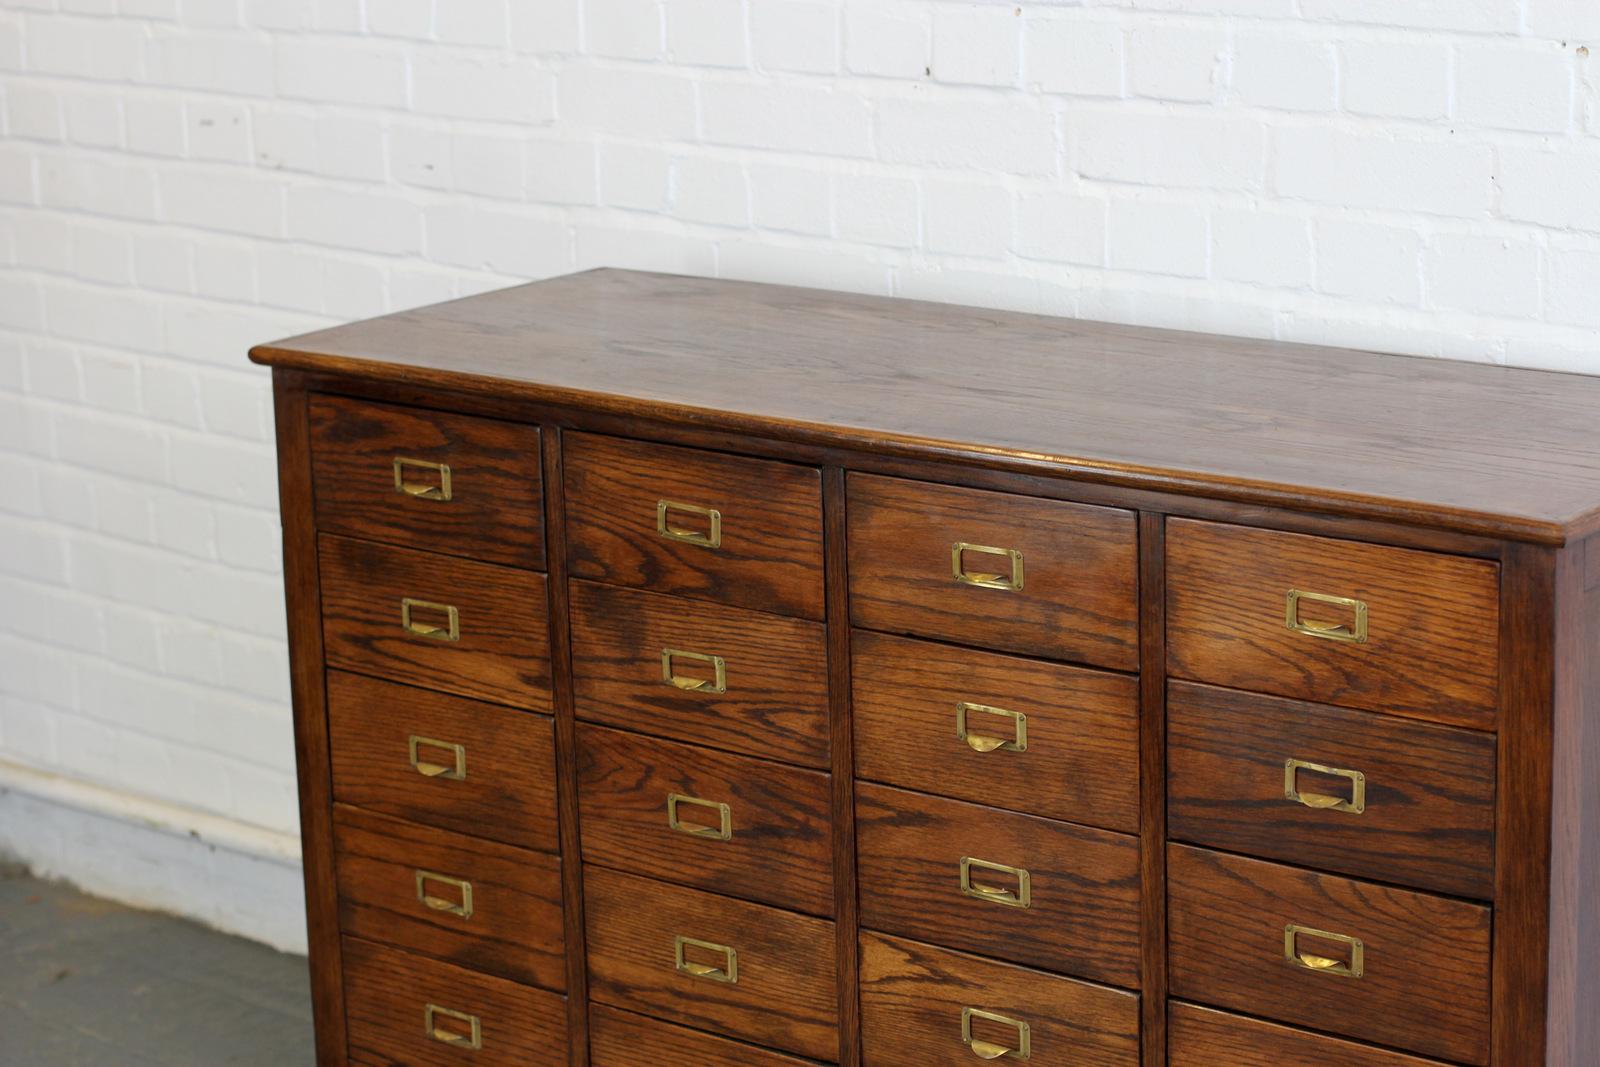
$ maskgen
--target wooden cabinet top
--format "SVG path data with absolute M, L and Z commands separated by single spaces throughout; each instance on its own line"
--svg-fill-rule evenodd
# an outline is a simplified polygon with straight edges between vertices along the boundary
M 269 365 L 664 420 L 818 446 L 921 455 L 1013 471 L 1387 520 L 1520 540 L 1559 543 L 1600 529 L 1600 378 L 1091 322 L 798 288 L 603 269 L 572 275 L 325 330 L 254 348 L 251 359 Z

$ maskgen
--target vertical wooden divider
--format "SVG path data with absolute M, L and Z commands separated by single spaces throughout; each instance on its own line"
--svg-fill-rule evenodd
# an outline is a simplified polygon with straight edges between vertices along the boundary
M 1142 1067 L 1165 1067 L 1167 1020 L 1166 786 L 1165 515 L 1141 511 L 1139 518 L 1140 737 L 1141 975 Z
M 838 966 L 840 1067 L 856 1067 L 860 1064 L 859 935 L 854 804 L 854 774 L 851 684 L 851 648 L 848 591 L 845 472 L 838 467 L 824 468 L 822 479 L 823 501 L 827 640 L 829 683 L 835 920 Z

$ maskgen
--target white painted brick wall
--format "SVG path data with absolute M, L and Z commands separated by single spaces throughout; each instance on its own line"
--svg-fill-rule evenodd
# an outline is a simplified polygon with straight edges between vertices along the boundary
M 1407 352 L 1600 372 L 1600 3 L 1595 0 L 0 0 L 0 763 L 287 840 L 295 825 L 269 406 L 264 374 L 242 361 L 250 342 L 357 317 L 601 264 L 752 278 Z M 66 849 L 63 829 L 41 863 L 85 853 L 101 867 L 76 873 L 115 893 L 119 872 L 164 859 L 147 833 Z M 280 942 L 299 900 L 279 880 L 272 904 L 209 917 Z M 193 865 L 221 891 L 247 876 L 214 863 Z M 127 894 L 147 900 L 151 882 L 128 873 Z

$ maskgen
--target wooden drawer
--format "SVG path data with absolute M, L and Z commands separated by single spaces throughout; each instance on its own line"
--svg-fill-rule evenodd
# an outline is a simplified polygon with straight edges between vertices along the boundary
M 704 889 L 819 915 L 832 915 L 833 895 L 829 775 L 583 724 L 578 730 L 581 837 L 584 860 Z
M 1138 995 L 865 931 L 861 937 L 861 1006 L 864 1067 L 913 1067 L 970 1062 L 972 1058 L 1014 1060 L 1001 1049 L 1019 1050 L 1025 1026 L 1030 1064 L 1034 1067 L 1138 1067 L 1140 1060 Z M 965 1044 L 969 1033 L 975 1044 Z
M 495 1067 L 567 1067 L 567 1034 L 566 998 L 552 993 L 346 936 L 341 943 L 350 1063 L 364 1067 L 457 1067 L 465 1063 Z
M 1196 843 L 1459 896 L 1487 899 L 1493 896 L 1496 742 L 1490 734 L 1184 683 L 1172 683 L 1168 695 L 1168 835 Z M 1313 768 L 1289 768 L 1289 761 L 1314 764 Z M 1291 772 L 1298 800 L 1288 796 Z
M 1490 987 L 1490 912 L 1487 907 L 1176 845 L 1169 847 L 1169 966 L 1173 996 L 1479 1066 L 1488 1062 Z M 1291 924 L 1361 940 L 1364 974 L 1358 978 L 1290 963 L 1286 933 Z M 1351 964 L 1355 948 L 1328 937 L 1303 934 L 1296 936 L 1295 952 Z
M 539 430 L 536 426 L 316 394 L 309 401 L 312 470 L 317 524 L 323 530 L 525 568 L 544 568 L 544 514 Z
M 645 1052 L 652 1067 L 810 1067 L 817 1062 L 759 1048 L 632 1013 L 595 1005 L 590 1012 L 590 1067 L 638 1067 Z
M 1186 1004 L 1173 1003 L 1169 1006 L 1168 1067 L 1358 1067 L 1446 1067 L 1437 1062 Z
M 1139 830 L 1138 685 L 1131 677 L 856 630 L 852 658 L 856 773 L 859 777 L 926 792 L 1127 832 Z
M 544 716 L 338 671 L 327 672 L 328 725 L 334 800 L 416 822 L 546 852 L 559 852 L 552 720 Z
M 1496 719 L 1499 644 L 1498 565 L 1491 561 L 1282 532 L 1172 518 L 1166 528 L 1168 673 L 1187 679 L 1482 729 L 1493 729 Z M 1335 638 L 1304 631 L 1313 624 L 1338 627 Z M 1353 604 L 1320 602 L 1310 597 L 1344 598 Z M 1297 620 L 1302 630 L 1289 625 L 1290 600 Z
M 324 534 L 318 540 L 325 653 L 329 664 L 413 685 L 540 710 L 551 706 L 546 587 L 544 575 Z
M 792 464 L 573 432 L 563 440 L 569 566 L 571 576 L 726 603 L 736 606 L 821 620 L 824 613 L 820 472 Z
M 571 584 L 574 684 L 579 718 L 743 753 L 773 757 L 818 768 L 830 764 L 826 648 L 821 624 L 585 582 Z M 704 684 L 699 688 L 683 688 L 668 678 L 668 671 L 687 685 Z M 722 663 L 721 686 L 713 657 Z
M 836 1059 L 838 1052 L 837 964 L 834 927 L 831 922 L 586 865 L 584 879 L 590 989 L 592 1000 L 818 1059 Z M 683 945 L 684 965 L 678 965 L 679 937 L 703 943 Z M 705 976 L 691 972 L 697 968 L 716 968 Z M 730 976 L 730 957 L 737 973 Z
M 393 944 L 474 969 L 559 991 L 565 988 L 560 859 L 421 826 L 339 805 L 335 807 L 334 844 L 342 932 L 366 939 Z
M 1139 852 L 1136 838 L 861 782 L 857 787 L 858 870 L 861 924 L 866 927 L 1128 987 L 1139 985 Z M 982 895 L 981 889 L 1006 890 L 1005 894 Z M 1027 904 L 1021 906 L 1025 875 L 1025 871 Z M 983 864 L 1005 865 L 1002 871 Z
M 964 644 L 1084 662 L 1130 671 L 1138 669 L 1137 544 L 1135 515 L 1130 511 L 852 473 L 847 484 L 851 621 L 869 629 L 934 637 Z M 989 586 L 957 578 L 957 570 L 971 579 L 994 575 Z M 973 548 L 955 552 L 957 545 L 987 546 L 992 552 Z

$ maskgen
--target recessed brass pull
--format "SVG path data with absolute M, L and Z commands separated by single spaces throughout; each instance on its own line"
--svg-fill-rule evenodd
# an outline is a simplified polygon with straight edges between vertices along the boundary
M 1337 768 L 1296 759 L 1288 759 L 1285 763 L 1285 798 L 1310 808 L 1360 814 L 1364 813 L 1366 800 L 1366 776 L 1359 771 Z M 1311 792 L 1301 792 L 1298 787 L 1298 774 L 1302 770 L 1348 779 L 1351 784 L 1351 794 L 1348 798 Z
M 661 655 L 662 681 L 684 691 L 721 694 L 726 692 L 726 665 L 723 657 L 675 649 L 663 648 Z M 682 659 L 709 665 L 712 671 L 712 678 L 696 677 L 678 674 L 673 667 L 673 659 Z
M 410 634 L 430 639 L 455 642 L 460 638 L 459 613 L 455 606 L 412 598 L 401 598 L 401 616 L 403 628 Z M 445 616 L 443 625 L 425 621 L 417 616 L 423 613 L 432 613 Z
M 461 745 L 410 734 L 408 740 L 409 764 L 423 777 L 450 780 L 462 780 L 467 776 L 465 747 Z M 433 750 L 437 752 L 450 754 L 450 763 L 440 763 L 422 758 L 422 750 Z
M 425 1032 L 428 1038 L 454 1047 L 475 1050 L 482 1049 L 481 1023 L 478 1016 L 447 1009 L 430 1003 L 425 1006 Z M 465 1029 L 449 1029 L 440 1020 L 449 1020 Z
M 699 506 L 662 499 L 657 502 L 657 531 L 659 535 L 670 540 L 714 549 L 719 548 L 722 542 L 722 518 L 718 509 Z M 700 517 L 705 520 L 702 529 L 675 524 L 672 520 L 673 513 L 683 513 Z
M 1293 631 L 1319 638 L 1354 643 L 1366 643 L 1368 639 L 1368 607 L 1365 601 L 1352 598 L 1335 596 L 1292 589 L 1286 593 L 1285 625 Z M 1325 605 L 1348 610 L 1351 616 L 1349 623 L 1304 619 L 1301 615 L 1301 601 Z
M 1286 960 L 1297 967 L 1318 973 L 1353 979 L 1361 979 L 1364 975 L 1364 942 L 1357 938 L 1292 924 L 1285 926 L 1284 943 L 1284 955 Z M 1298 947 L 1298 940 L 1302 935 L 1343 945 L 1348 948 L 1350 957 L 1348 961 L 1303 951 Z
M 1027 908 L 1031 907 L 1031 878 L 1028 870 L 966 856 L 960 859 L 960 887 L 963 894 L 978 899 L 1010 907 Z M 1016 883 L 1015 888 L 998 886 L 974 882 L 972 875 L 973 870 L 1004 874 L 1014 879 Z
M 393 462 L 394 482 L 395 491 L 417 499 L 439 502 L 446 502 L 452 499 L 451 468 L 446 464 L 405 457 L 396 457 Z M 431 472 L 435 475 L 435 480 L 430 482 L 420 482 L 408 480 L 405 473 L 408 468 Z
M 674 942 L 675 967 L 678 972 L 696 978 L 726 984 L 738 984 L 738 967 L 737 952 L 729 946 L 676 935 Z M 715 966 L 689 959 L 686 952 L 691 948 L 722 956 L 721 966 Z
M 962 1011 L 961 1028 L 963 1042 L 979 1059 L 990 1060 L 1009 1058 L 1020 1060 L 1031 1060 L 1031 1027 L 1027 1022 L 1000 1014 L 966 1006 Z M 1007 1045 L 974 1037 L 972 1024 L 975 1019 L 990 1022 L 1013 1029 L 1016 1036 L 1013 1044 Z
M 952 544 L 951 561 L 952 577 L 959 582 L 980 587 L 1016 591 L 1020 591 L 1024 585 L 1024 569 L 1022 553 L 1018 550 L 960 542 Z M 1009 577 L 1003 572 L 967 571 L 964 556 L 968 553 L 1000 557 L 1009 561 Z
M 732 838 L 731 808 L 728 804 L 708 801 L 677 793 L 669 793 L 667 799 L 667 811 L 669 826 L 672 830 L 696 837 L 726 841 Z M 710 826 L 682 821 L 679 811 L 682 806 L 697 807 L 717 812 L 718 826 Z
M 450 914 L 468 920 L 473 914 L 473 891 L 471 882 L 435 872 L 418 869 L 415 873 L 416 894 L 418 901 L 431 910 Z M 436 895 L 429 890 L 430 885 L 448 886 L 456 892 L 456 899 Z
M 967 702 L 957 702 L 956 735 L 975 752 L 984 753 L 995 751 L 1025 752 L 1027 748 L 1027 718 L 1024 714 L 997 707 Z M 1012 738 L 1007 738 L 977 733 L 970 728 L 971 718 L 974 714 L 991 716 L 1011 720 Z

